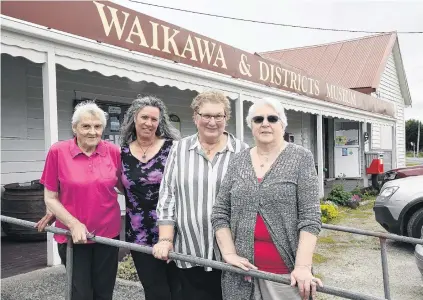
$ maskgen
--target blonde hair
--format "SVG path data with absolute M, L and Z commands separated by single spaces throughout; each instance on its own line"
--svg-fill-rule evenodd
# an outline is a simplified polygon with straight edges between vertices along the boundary
M 221 92 L 219 91 L 207 91 L 199 94 L 194 98 L 191 104 L 191 108 L 193 109 L 194 113 L 198 113 L 200 108 L 204 103 L 208 103 L 223 104 L 227 122 L 230 119 L 231 115 L 231 107 L 229 99 Z

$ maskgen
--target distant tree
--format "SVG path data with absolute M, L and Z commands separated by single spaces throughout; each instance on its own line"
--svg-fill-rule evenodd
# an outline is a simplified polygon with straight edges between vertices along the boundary
M 412 141 L 415 145 L 417 142 L 418 128 L 418 124 L 419 120 L 411 119 L 406 121 L 406 147 L 407 151 L 412 151 L 414 147 L 410 145 Z M 419 148 L 421 152 L 423 149 L 423 124 L 421 121 L 420 128 L 420 144 Z

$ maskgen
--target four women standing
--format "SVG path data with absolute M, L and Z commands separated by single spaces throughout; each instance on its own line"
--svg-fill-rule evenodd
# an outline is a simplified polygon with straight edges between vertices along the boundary
M 311 275 L 312 255 L 321 224 L 317 179 L 311 152 L 301 147 L 283 141 L 284 130 L 287 124 L 283 108 L 277 100 L 267 99 L 251 107 L 247 120 L 256 142 L 256 147 L 251 148 L 224 130 L 231 114 L 229 101 L 222 93 L 213 91 L 199 94 L 192 102 L 193 119 L 197 129 L 197 134 L 179 140 L 179 133 L 170 124 L 164 103 L 155 97 L 136 99 L 128 110 L 121 128 L 122 145 L 120 166 L 115 171 L 122 183 L 126 201 L 126 241 L 153 247 L 153 256 L 131 251 L 139 278 L 143 285 L 147 300 L 176 299 L 270 299 L 306 299 L 311 290 L 314 298 L 316 284 L 322 284 Z M 220 252 L 226 262 L 244 269 L 253 268 L 280 274 L 291 274 L 292 284 L 298 284 L 299 293 L 292 287 L 261 280 L 247 281 L 241 276 L 201 267 L 182 261 L 168 262 L 168 253 L 173 250 L 179 253 L 210 259 L 220 258 Z M 50 204 L 54 215 L 60 211 Z M 215 243 L 214 227 L 219 247 Z

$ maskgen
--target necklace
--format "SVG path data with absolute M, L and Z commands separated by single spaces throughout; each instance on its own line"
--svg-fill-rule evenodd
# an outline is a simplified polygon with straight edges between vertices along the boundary
M 261 158 L 260 159 L 261 162 L 260 167 L 263 168 L 264 168 L 266 162 L 267 165 L 269 159 L 267 158 L 269 157 L 265 156 L 265 162 L 262 161 Z M 260 155 L 258 156 L 260 157 Z
M 256 147 L 256 152 L 259 159 L 261 163 L 260 166 L 262 168 L 264 168 L 265 164 L 267 164 L 269 160 L 269 155 L 261 154 L 259 152 L 257 148 Z M 283 150 L 285 148 L 284 145 L 283 145 L 279 151 L 277 153 L 275 157 L 275 160 Z M 263 157 L 264 157 L 265 161 L 264 163 L 262 159 L 260 158 Z
M 204 150 L 206 150 L 206 154 L 209 155 L 210 155 L 211 151 L 215 149 L 220 143 L 220 138 L 215 145 L 213 147 L 209 148 L 204 147 L 204 146 L 201 142 L 200 140 L 200 143 L 201 145 Z
M 140 144 L 137 138 L 137 143 L 143 153 L 142 158 L 142 159 L 146 159 L 147 155 L 146 157 L 146 154 L 149 149 L 154 143 L 154 140 L 146 149 L 145 151 L 144 149 Z

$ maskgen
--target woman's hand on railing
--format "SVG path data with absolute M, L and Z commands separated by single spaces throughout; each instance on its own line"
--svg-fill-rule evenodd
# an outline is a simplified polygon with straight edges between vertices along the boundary
M 153 246 L 153 256 L 158 259 L 163 260 L 165 260 L 169 262 L 169 258 L 168 256 L 170 251 L 173 251 L 173 244 L 170 239 L 162 239 L 164 240 L 159 240 L 159 242 Z
M 48 209 L 46 212 L 46 215 L 39 221 L 37 223 L 35 227 L 36 228 L 37 228 L 39 232 L 45 231 L 44 230 L 45 228 L 55 222 L 56 218 Z
M 313 276 L 311 271 L 311 267 L 305 266 L 295 266 L 295 267 L 291 274 L 291 286 L 295 286 L 297 283 L 301 298 L 301 299 L 308 300 L 311 294 L 313 300 L 317 299 L 316 296 L 316 289 L 318 284 L 321 288 L 324 285 L 320 279 Z
M 239 256 L 235 253 L 229 253 L 227 254 L 222 254 L 222 256 L 225 262 L 229 264 L 240 268 L 246 271 L 253 270 L 257 270 L 258 268 L 249 262 L 249 260 L 243 257 Z
M 73 242 L 73 243 L 78 244 L 83 244 L 87 242 L 87 234 L 89 234 L 88 230 L 87 230 L 86 226 L 77 220 L 76 220 L 72 222 L 69 227 L 72 236 Z

